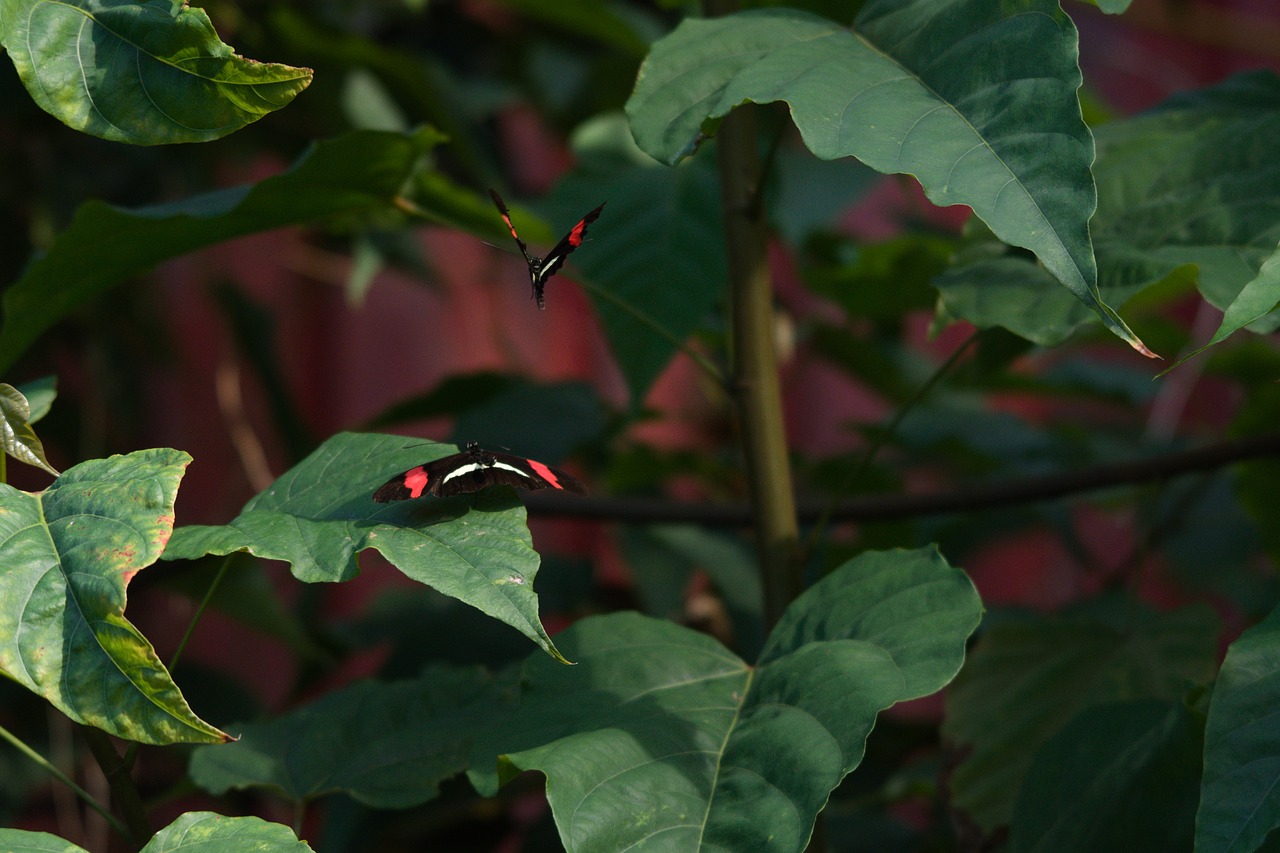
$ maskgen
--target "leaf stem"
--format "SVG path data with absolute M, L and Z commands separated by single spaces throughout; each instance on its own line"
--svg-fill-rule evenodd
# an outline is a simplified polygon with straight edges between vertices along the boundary
M 125 826 L 124 836 L 139 844 L 145 843 L 154 833 L 138 790 L 130 774 L 130 767 L 117 751 L 106 733 L 92 726 L 84 725 L 81 729 L 85 741 L 104 774 L 112 792 L 114 802 L 122 814 Z
M 168 669 L 172 672 L 180 660 L 187 644 L 192 636 L 197 625 L 230 567 L 234 553 L 226 556 L 205 594 L 170 659 Z
M 84 803 L 102 816 L 121 836 L 129 838 L 131 834 L 128 827 L 90 794 L 53 764 L 4 727 L 0 725 L 0 737 L 9 743 L 17 750 L 75 793 Z

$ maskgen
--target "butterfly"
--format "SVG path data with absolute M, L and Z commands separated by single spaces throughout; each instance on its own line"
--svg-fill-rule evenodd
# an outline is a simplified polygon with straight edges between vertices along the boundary
M 547 281 L 561 268 L 569 254 L 581 245 L 586 233 L 587 226 L 598 218 L 604 208 L 604 203 L 585 215 L 545 257 L 538 257 L 529 255 L 526 244 L 522 241 L 511 221 L 510 214 L 500 195 L 490 188 L 489 192 L 512 236 L 519 248 L 528 266 L 534 298 L 540 310 L 545 310 L 544 289 Z
M 554 489 L 582 494 L 586 493 L 585 486 L 569 474 L 534 460 L 483 449 L 474 442 L 468 442 L 463 451 L 417 466 L 393 477 L 375 491 L 372 500 L 381 503 L 417 498 L 427 493 L 440 497 L 448 497 L 477 491 L 495 485 L 507 485 L 527 490 Z

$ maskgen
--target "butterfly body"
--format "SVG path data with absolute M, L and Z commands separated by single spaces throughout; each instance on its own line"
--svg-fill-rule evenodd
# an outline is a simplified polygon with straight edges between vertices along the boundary
M 510 214 L 500 195 L 490 188 L 491 196 L 527 264 L 531 281 L 532 295 L 540 310 L 545 310 L 544 289 L 548 280 L 562 267 L 569 254 L 581 245 L 585 237 L 587 226 L 598 218 L 604 207 L 603 203 L 585 215 L 560 241 L 546 256 L 541 257 L 530 255 L 527 246 L 519 236 L 511 221 Z
M 532 459 L 482 449 L 474 442 L 469 442 L 463 451 L 415 467 L 393 477 L 374 492 L 373 501 L 381 503 L 418 498 L 428 493 L 440 497 L 448 497 L 477 491 L 495 485 L 506 485 L 528 490 L 553 489 L 585 494 L 586 488 L 572 476 Z

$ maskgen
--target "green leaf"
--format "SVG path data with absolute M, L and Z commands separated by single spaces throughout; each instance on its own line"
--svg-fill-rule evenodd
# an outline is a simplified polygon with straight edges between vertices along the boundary
M 1142 352 L 1145 347 L 1097 295 L 1097 274 L 1087 225 L 1097 202 L 1090 166 L 1094 157 L 1093 140 L 1082 118 L 1076 92 L 1080 85 L 1075 27 L 1054 0 L 1031 0 L 1013 5 L 997 0 L 873 0 L 862 7 L 852 31 L 833 22 L 794 10 L 758 10 L 715 19 L 687 20 L 651 49 L 627 108 L 639 147 L 669 165 L 689 153 L 716 121 L 744 102 L 786 102 L 808 148 L 823 160 L 853 156 L 880 172 L 913 174 L 935 205 L 968 204 L 1003 242 L 1031 250 L 1067 289 L 1102 318 L 1110 330 Z
M 228 737 L 194 715 L 148 641 L 124 617 L 127 584 L 137 572 L 155 562 L 171 535 L 176 487 L 191 457 L 177 450 L 156 449 L 80 463 L 66 471 L 45 491 L 35 496 L 0 484 L 0 612 L 0 668 L 12 678 L 48 700 L 69 717 L 125 739 L 144 743 L 217 742 Z
M 476 734 L 494 721 L 502 700 L 491 676 L 479 667 L 456 669 L 440 666 L 429 669 L 418 679 L 389 683 L 363 682 L 348 686 L 268 723 L 244 725 L 237 742 L 214 747 L 201 747 L 192 753 L 189 776 L 199 786 L 219 797 L 229 790 L 262 786 L 274 788 L 296 804 L 340 791 L 373 808 L 404 809 L 437 797 L 440 783 L 467 768 Z
M 1274 609 L 1262 622 L 1242 634 L 1229 648 L 1212 695 L 1205 734 L 1204 771 L 1199 810 L 1196 817 L 1195 844 L 1196 851 L 1251 851 L 1259 848 L 1271 832 L 1280 826 L 1280 743 L 1276 739 L 1275 709 L 1280 706 L 1280 611 Z
M 39 467 L 56 477 L 59 472 L 48 463 L 42 444 L 31 425 L 31 408 L 26 397 L 11 385 L 0 383 L 0 435 L 3 441 L 3 452 L 25 463 Z
M 412 136 L 363 130 L 316 144 L 286 173 L 249 185 L 215 191 L 185 201 L 128 210 L 93 200 L 79 206 L 70 226 L 58 236 L 46 254 L 33 262 L 3 296 L 3 325 L 0 329 L 0 370 L 8 368 L 40 334 L 73 309 L 125 279 L 144 272 L 161 261 L 239 236 L 339 215 L 361 215 L 388 210 L 422 154 L 438 140 L 426 130 Z
M 154 835 L 140 853 L 168 853 L 179 851 L 183 853 L 280 853 L 304 853 L 313 849 L 307 844 L 298 840 L 295 834 L 287 827 L 250 816 L 228 817 L 210 812 L 188 812 Z
M 49 833 L 4 828 L 0 828 L 0 847 L 9 853 L 88 853 L 84 849 Z
M 1144 698 L 1179 700 L 1190 681 L 1209 679 L 1214 667 L 1218 621 L 1208 608 L 1195 607 L 1165 614 L 1137 611 L 1131 622 L 1080 615 L 1050 619 L 1027 616 L 1008 617 L 987 627 L 970 655 L 968 665 L 948 691 L 943 735 L 958 747 L 972 750 L 951 778 L 953 806 L 987 831 L 1009 822 L 1020 787 L 1037 749 L 1085 708 L 1108 702 Z
M 39 106 L 71 128 L 110 140 L 145 145 L 209 141 L 229 134 L 288 103 L 311 82 L 312 70 L 246 60 L 220 41 L 205 11 L 175 0 L 4 0 L 0 7 L 0 37 L 26 88 Z
M 29 423 L 33 424 L 44 418 L 48 414 L 57 395 L 55 376 L 47 376 L 19 385 L 18 389 L 27 399 L 30 409 Z
M 518 380 L 490 398 L 457 414 L 450 436 L 460 444 L 470 441 L 493 447 L 520 447 L 520 454 L 552 464 L 560 462 L 579 445 L 599 437 L 606 427 L 605 412 L 599 396 L 590 385 L 580 382 L 558 382 L 540 383 Z M 511 417 L 512 412 L 520 412 L 520 418 Z
M 709 637 L 670 623 L 628 613 L 582 620 L 558 636 L 580 663 L 567 669 L 534 657 L 525 666 L 522 682 L 526 687 L 518 716 L 493 734 L 493 748 L 506 754 L 500 766 L 504 778 L 532 768 L 547 774 L 547 793 L 566 850 L 630 850 L 645 844 L 671 849 L 803 851 L 815 818 L 833 788 L 861 761 L 865 741 L 879 711 L 899 701 L 937 691 L 959 668 L 966 638 L 980 619 L 980 602 L 968 579 L 929 549 L 863 555 L 836 570 L 792 603 L 757 667 L 751 667 Z
M 676 169 L 663 168 L 635 148 L 622 116 L 608 116 L 584 126 L 574 137 L 574 148 L 580 159 L 579 166 L 559 183 L 549 208 L 557 222 L 572 222 L 603 200 L 608 202 L 603 215 L 569 265 L 581 270 L 605 334 L 634 401 L 640 401 L 682 343 L 703 326 L 722 294 L 727 275 L 718 179 L 713 159 L 701 156 Z
M 1010 838 L 1014 853 L 1095 850 L 1162 853 L 1191 849 L 1194 813 L 1199 794 L 1200 758 L 1203 745 L 1203 723 L 1180 702 L 1142 701 L 1108 704 L 1085 710 L 1037 752 L 1016 805 Z
M 527 528 L 524 510 L 509 490 L 493 489 L 469 498 L 416 500 L 377 505 L 370 499 L 374 489 L 399 472 L 458 451 L 455 447 L 393 436 L 344 433 L 334 436 L 256 497 L 226 526 L 186 526 L 176 530 L 163 559 L 194 559 L 205 555 L 247 551 L 261 558 L 288 562 L 294 576 L 307 583 L 348 581 L 358 574 L 356 553 L 373 547 L 409 577 L 468 604 L 522 632 L 559 661 L 564 661 L 539 621 L 534 584 L 540 562 Z
M 539 19 L 575 35 L 587 38 L 621 54 L 631 56 L 638 60 L 644 56 L 647 43 L 610 4 L 603 4 L 596 0 L 557 0 L 553 3 L 542 0 L 499 0 L 500 4 L 511 8 L 531 18 Z

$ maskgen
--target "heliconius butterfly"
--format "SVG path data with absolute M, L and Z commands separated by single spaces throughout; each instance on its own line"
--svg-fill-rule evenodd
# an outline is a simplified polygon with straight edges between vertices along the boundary
M 545 257 L 538 257 L 529 255 L 526 244 L 522 241 L 511 221 L 510 214 L 504 202 L 497 192 L 491 189 L 490 194 L 511 234 L 518 246 L 528 266 L 534 297 L 540 310 L 545 310 L 544 289 L 547 281 L 561 268 L 569 254 L 581 245 L 586 233 L 587 226 L 598 218 L 604 207 L 603 203 L 585 215 Z
M 474 442 L 469 442 L 463 451 L 417 466 L 392 478 L 374 492 L 372 500 L 381 503 L 417 498 L 428 493 L 440 497 L 448 497 L 477 491 L 493 485 L 507 485 L 527 490 L 554 489 L 583 494 L 587 493 L 585 486 L 567 473 L 534 460 L 482 449 Z

